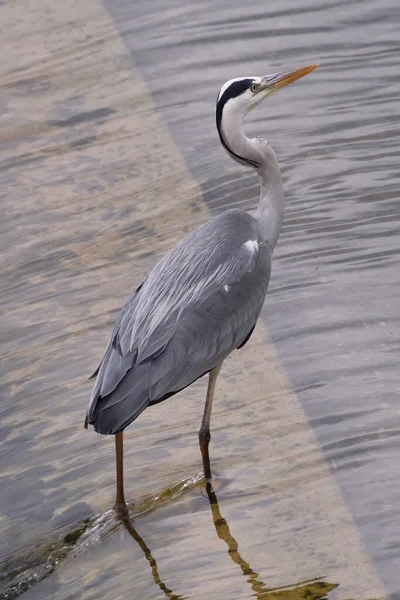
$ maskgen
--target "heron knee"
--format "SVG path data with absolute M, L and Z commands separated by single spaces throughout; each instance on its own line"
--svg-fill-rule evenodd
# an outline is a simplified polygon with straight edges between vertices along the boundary
M 199 431 L 199 442 L 205 442 L 209 443 L 211 438 L 210 430 L 205 428 L 201 428 Z

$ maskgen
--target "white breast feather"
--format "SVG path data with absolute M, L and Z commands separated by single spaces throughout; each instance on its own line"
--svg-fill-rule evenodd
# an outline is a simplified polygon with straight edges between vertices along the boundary
M 258 242 L 255 240 L 248 240 L 248 241 L 244 243 L 244 247 L 250 251 L 252 253 L 256 252 L 258 248 Z

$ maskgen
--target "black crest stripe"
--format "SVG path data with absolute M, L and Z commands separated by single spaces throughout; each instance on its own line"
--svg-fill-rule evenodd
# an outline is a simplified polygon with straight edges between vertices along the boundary
M 259 164 L 256 162 L 238 155 L 229 148 L 224 139 L 221 128 L 223 109 L 225 105 L 229 100 L 238 96 L 244 92 L 250 87 L 254 80 L 250 78 L 246 78 L 232 83 L 224 92 L 220 99 L 218 100 L 216 110 L 216 124 L 221 143 L 226 150 L 233 156 L 242 161 L 254 167 L 258 168 Z

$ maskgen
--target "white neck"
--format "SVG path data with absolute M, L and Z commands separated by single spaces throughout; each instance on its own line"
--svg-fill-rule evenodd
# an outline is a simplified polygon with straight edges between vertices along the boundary
M 243 132 L 242 125 L 245 114 L 244 107 L 240 107 L 236 103 L 228 101 L 224 107 L 219 131 L 221 140 L 233 159 L 242 164 L 255 167 L 260 180 L 260 196 L 259 203 L 254 215 L 258 225 L 261 239 L 268 242 L 272 251 L 276 245 L 283 222 L 284 210 L 284 196 L 282 180 L 280 169 L 274 150 L 261 138 L 249 139 Z
M 254 214 L 254 217 L 258 223 L 260 234 L 263 240 L 268 242 L 272 251 L 275 247 L 282 227 L 284 215 L 284 193 L 282 179 L 279 164 L 275 152 L 266 142 L 254 140 L 255 142 L 263 145 L 263 158 L 261 162 L 260 167 L 257 171 L 260 182 L 260 196 L 258 206 Z

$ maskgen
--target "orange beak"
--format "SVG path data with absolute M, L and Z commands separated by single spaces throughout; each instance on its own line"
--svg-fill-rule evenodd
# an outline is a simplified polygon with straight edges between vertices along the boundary
M 271 91 L 277 91 L 287 85 L 292 83 L 298 79 L 310 73 L 314 70 L 320 65 L 315 64 L 313 65 L 305 66 L 297 69 L 285 72 L 272 75 L 268 75 L 262 78 L 262 86 L 260 92 L 267 89 Z

